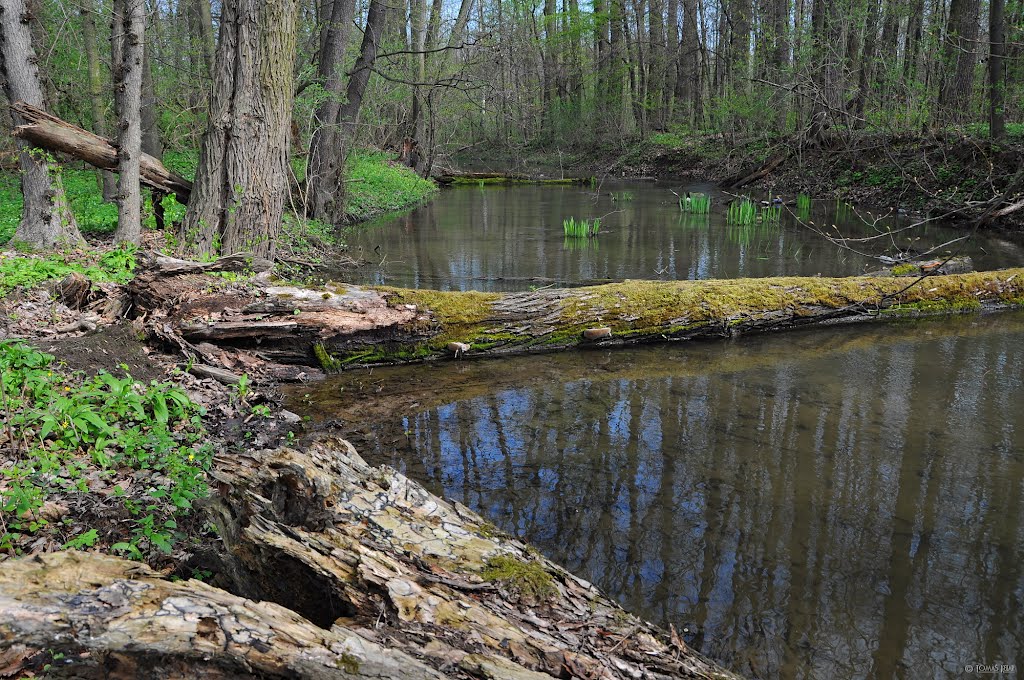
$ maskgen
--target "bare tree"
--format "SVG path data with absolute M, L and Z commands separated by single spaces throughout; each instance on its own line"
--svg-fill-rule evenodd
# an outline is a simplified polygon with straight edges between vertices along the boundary
M 36 248 L 46 248 L 58 245 L 79 245 L 83 240 L 67 202 L 59 174 L 42 153 L 19 141 L 19 159 L 23 200 L 22 218 L 13 239 Z M 23 101 L 39 107 L 44 106 L 44 99 L 39 77 L 36 54 L 32 46 L 31 24 L 36 18 L 29 11 L 24 0 L 0 0 L 0 68 L 4 82 L 4 92 L 10 102 Z M 12 114 L 15 125 L 23 123 L 16 114 Z
M 139 244 L 141 240 L 141 206 L 140 167 L 142 134 L 141 109 L 144 58 L 145 14 L 144 0 L 114 0 L 114 41 L 121 41 L 116 53 L 121 58 L 115 64 L 115 105 L 118 123 L 118 224 L 114 236 L 115 243 L 127 242 Z

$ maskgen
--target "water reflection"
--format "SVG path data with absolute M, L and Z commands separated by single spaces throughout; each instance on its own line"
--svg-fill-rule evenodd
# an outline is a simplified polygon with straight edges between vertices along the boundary
M 386 397 L 409 416 L 380 423 L 359 445 L 371 460 L 391 462 L 539 546 L 546 554 L 595 582 L 632 610 L 683 630 L 697 648 L 744 674 L 767 678 L 916 678 L 960 675 L 966 663 L 1024 663 L 1021 594 L 1024 590 L 1021 491 L 1024 467 L 1024 315 L 863 329 L 819 331 L 725 344 L 670 346 L 612 353 L 589 353 L 432 369 L 420 393 L 401 371 L 374 375 L 377 392 L 396 382 L 411 398 Z M 438 375 L 457 370 L 463 373 L 448 383 Z
M 462 187 L 442 192 L 437 199 L 400 217 L 358 227 L 347 237 L 353 257 L 373 262 L 357 272 L 336 272 L 336 276 L 352 282 L 441 289 L 522 290 L 532 285 L 560 284 L 627 278 L 695 279 L 789 275 L 851 275 L 878 268 L 879 262 L 839 248 L 798 223 L 786 209 L 781 224 L 725 225 L 723 211 L 729 197 L 704 184 L 685 188 L 714 194 L 712 214 L 702 216 L 680 213 L 675 194 L 685 190 L 672 184 L 618 183 L 596 188 L 573 186 Z M 892 220 L 868 227 L 840 203 L 824 201 L 817 203 L 808 218 L 825 230 L 835 223 L 846 236 L 874 235 Z M 1016 266 L 1024 257 L 1019 247 L 982 238 L 964 247 L 981 269 Z M 963 235 L 932 225 L 894 236 L 889 244 L 877 243 L 875 250 L 911 246 L 921 251 Z M 562 220 L 571 217 L 578 219 L 601 217 L 601 235 L 587 244 L 563 237 Z M 613 200 L 612 194 L 631 193 L 632 200 Z

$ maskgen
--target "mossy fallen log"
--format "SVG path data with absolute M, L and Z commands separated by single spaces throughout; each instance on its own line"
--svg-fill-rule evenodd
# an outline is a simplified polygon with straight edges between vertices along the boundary
M 257 352 L 261 357 L 282 363 L 317 364 L 329 371 L 350 366 L 442 358 L 456 358 L 558 350 L 565 348 L 724 337 L 820 324 L 995 310 L 1024 305 L 1024 268 L 1007 270 L 909 278 L 887 276 L 834 278 L 806 277 L 689 281 L 626 281 L 599 286 L 512 293 L 450 292 L 329 284 L 318 289 L 268 284 L 234 284 L 210 277 L 165 277 L 142 272 L 131 285 L 136 310 L 146 316 L 151 333 L 186 349 L 202 344 L 228 351 Z

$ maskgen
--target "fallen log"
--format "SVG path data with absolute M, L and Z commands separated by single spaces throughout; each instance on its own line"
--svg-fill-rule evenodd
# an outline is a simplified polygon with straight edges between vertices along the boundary
M 325 627 L 343 625 L 390 650 L 404 652 L 435 668 L 459 676 L 519 678 L 561 677 L 612 678 L 728 678 L 735 677 L 690 650 L 681 640 L 624 611 L 587 582 L 565 571 L 463 506 L 443 501 L 390 467 L 369 467 L 346 441 L 324 438 L 299 451 L 287 448 L 216 458 L 211 510 L 226 549 L 227 568 L 237 592 L 251 598 L 276 602 Z
M 143 269 L 129 287 L 136 311 L 146 317 L 151 334 L 183 347 L 204 341 L 226 350 L 254 351 L 273 362 L 318 365 L 332 371 L 348 366 L 435 359 L 549 351 L 581 346 L 609 346 L 676 340 L 726 337 L 819 324 L 1000 309 L 1024 304 L 1024 269 L 904 278 L 890 276 L 834 278 L 804 277 L 691 281 L 632 281 L 589 287 L 510 293 L 446 292 L 329 284 L 320 288 L 230 283 L 211 278 L 157 276 Z
M 434 181 L 441 185 L 480 184 L 495 184 L 500 185 L 523 184 L 547 184 L 583 185 L 591 183 L 591 178 L 574 177 L 564 178 L 553 178 L 541 176 L 533 176 L 514 173 L 470 172 L 463 173 L 447 173 L 434 176 Z
M 111 141 L 65 121 L 23 101 L 17 101 L 9 107 L 27 122 L 14 128 L 13 135 L 39 148 L 66 154 L 103 170 L 118 171 L 117 149 Z M 188 204 L 193 183 L 163 166 L 158 159 L 143 153 L 140 162 L 141 183 L 165 194 L 174 194 L 179 203 Z
M 331 678 L 402 678 L 437 679 L 445 676 L 398 650 L 387 649 L 343 626 L 321 628 L 276 603 L 250 601 L 196 580 L 170 582 L 143 564 L 95 554 L 64 552 L 8 560 L 0 571 L 0 651 L 6 677 L 28 677 L 35 664 L 48 666 L 45 677 L 96 678 L 234 678 L 249 677 L 324 680 Z

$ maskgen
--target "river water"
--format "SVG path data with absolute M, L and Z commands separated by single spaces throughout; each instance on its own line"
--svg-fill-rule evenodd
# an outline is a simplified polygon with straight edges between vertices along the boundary
M 453 500 L 462 502 L 604 589 L 631 610 L 678 631 L 696 648 L 740 673 L 760 678 L 959 678 L 968 664 L 1024 663 L 1024 506 L 1024 313 L 810 330 L 712 343 L 693 343 L 355 371 L 291 391 L 291 407 L 320 420 L 333 419 L 371 463 L 389 463 Z M 520 187 L 513 189 L 461 189 L 365 235 L 367 246 L 379 239 L 395 259 L 373 275 L 393 284 L 459 288 L 515 287 L 534 277 L 568 280 L 638 276 L 669 261 L 679 277 L 858 272 L 873 264 L 793 225 L 781 225 L 773 236 L 738 242 L 713 218 L 700 230 L 672 224 L 628 228 L 660 241 L 601 235 L 599 249 L 558 253 L 561 239 L 525 235 L 538 206 L 564 202 L 579 188 Z M 981 267 L 1020 262 L 1012 247 L 990 240 L 970 246 Z M 655 191 L 633 186 L 637 214 L 627 223 L 641 225 L 641 214 L 672 218 Z M 453 226 L 470 205 L 490 205 L 490 226 L 484 235 Z M 933 228 L 922 240 L 946 241 L 949 232 Z
M 596 187 L 558 186 L 466 187 L 443 191 L 439 198 L 404 215 L 356 227 L 347 237 L 353 257 L 369 262 L 356 271 L 333 274 L 348 281 L 447 290 L 524 290 L 533 285 L 560 285 L 607 279 L 692 279 L 802 275 L 855 275 L 880 268 L 878 260 L 859 253 L 894 255 L 909 249 L 923 253 L 964 234 L 929 224 L 883 237 L 886 228 L 905 226 L 921 219 L 883 217 L 877 212 L 829 201 L 816 201 L 802 227 L 795 219 L 796 206 L 785 207 L 780 225 L 729 226 L 724 222 L 725 202 L 732 198 L 709 186 L 619 182 Z M 1024 263 L 1024 249 L 998 239 L 980 238 L 968 243 L 938 248 L 933 257 L 952 251 L 973 256 L 977 269 L 991 269 Z M 570 217 L 582 219 L 602 218 L 599 238 L 565 240 L 561 222 Z M 712 215 L 700 216 L 681 213 L 676 200 L 688 192 L 707 192 L 712 198 Z M 847 242 L 848 248 L 840 248 L 817 232 L 854 239 L 873 239 Z

